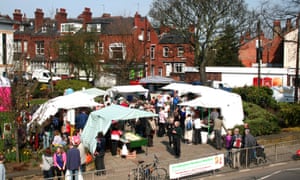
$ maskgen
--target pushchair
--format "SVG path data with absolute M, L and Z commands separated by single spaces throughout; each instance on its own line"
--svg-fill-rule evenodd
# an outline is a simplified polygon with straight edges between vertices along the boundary
M 257 166 L 258 165 L 265 164 L 267 162 L 266 155 L 264 151 L 264 146 L 260 145 L 257 145 L 256 150 L 255 157 Z

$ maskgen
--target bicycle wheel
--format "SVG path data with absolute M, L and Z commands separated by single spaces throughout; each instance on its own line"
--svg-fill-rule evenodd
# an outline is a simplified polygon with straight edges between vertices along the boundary
M 164 168 L 158 168 L 154 170 L 149 177 L 149 180 L 161 180 L 168 179 L 168 174 L 166 169 Z
M 128 176 L 128 180 L 140 180 L 144 179 L 144 173 L 140 170 L 142 169 L 137 168 L 136 169 L 132 169 L 129 175 Z

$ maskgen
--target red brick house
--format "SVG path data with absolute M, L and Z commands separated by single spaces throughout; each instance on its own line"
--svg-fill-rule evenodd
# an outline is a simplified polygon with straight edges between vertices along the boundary
M 269 39 L 265 37 L 263 32 L 260 33 L 261 46 L 263 50 L 262 59 L 262 63 L 264 66 L 273 67 L 283 67 L 283 43 L 284 45 L 283 38 L 283 34 L 287 33 L 287 32 L 291 31 L 292 26 L 291 22 L 291 18 L 286 21 L 286 26 L 283 30 L 281 27 L 281 23 L 278 19 L 273 22 L 273 35 L 272 39 Z M 252 35 L 252 37 L 250 33 L 246 33 L 246 35 L 241 37 L 241 42 L 242 46 L 240 48 L 239 53 L 239 57 L 245 67 L 252 67 L 253 65 L 257 64 L 256 49 L 258 40 L 258 36 L 256 34 Z
M 66 9 L 57 9 L 54 19 L 49 18 L 45 18 L 42 9 L 36 9 L 34 18 L 30 19 L 23 15 L 19 9 L 16 9 L 13 15 L 15 33 L 14 34 L 14 59 L 22 62 L 22 68 L 25 72 L 29 66 L 31 70 L 43 67 L 48 68 L 59 75 L 70 75 L 72 70 L 71 65 L 63 61 L 60 57 L 60 53 L 55 52 L 52 43 L 67 33 L 76 33 L 81 30 L 85 30 L 86 32 L 97 33 L 99 40 L 90 46 L 93 53 L 97 53 L 99 69 L 103 70 L 104 67 L 109 70 L 121 71 L 122 68 L 127 71 L 128 79 L 137 79 L 146 76 L 154 75 L 169 76 L 179 79 L 183 77 L 185 67 L 189 66 L 193 66 L 193 53 L 187 41 L 180 37 L 169 32 L 159 32 L 154 29 L 146 17 L 143 17 L 137 13 L 132 17 L 111 16 L 110 14 L 104 14 L 100 17 L 93 17 L 90 8 L 84 8 L 84 11 L 76 18 L 68 18 Z

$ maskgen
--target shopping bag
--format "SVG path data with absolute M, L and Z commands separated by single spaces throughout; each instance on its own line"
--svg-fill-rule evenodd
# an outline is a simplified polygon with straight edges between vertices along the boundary
M 79 170 L 78 175 L 78 180 L 83 180 L 83 176 L 81 170 Z
M 214 140 L 215 136 L 215 134 L 213 130 L 208 136 L 209 140 L 212 141 Z
M 66 170 L 65 176 L 65 180 L 72 180 L 71 173 L 70 175 L 70 170 Z
M 121 152 L 121 156 L 127 156 L 128 154 L 128 150 L 126 144 L 123 144 Z

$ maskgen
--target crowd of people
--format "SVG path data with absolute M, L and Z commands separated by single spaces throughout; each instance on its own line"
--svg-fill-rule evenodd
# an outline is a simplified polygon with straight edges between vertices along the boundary
M 223 118 L 219 109 L 192 108 L 178 105 L 180 102 L 188 100 L 188 96 L 179 97 L 176 91 L 172 94 L 162 93 L 147 100 L 142 100 L 136 99 L 129 102 L 126 98 L 122 97 L 114 100 L 105 99 L 104 107 L 113 104 L 118 104 L 125 107 L 136 108 L 158 114 L 158 117 L 142 118 L 135 120 L 131 120 L 124 123 L 113 121 L 110 130 L 105 134 L 99 132 L 96 137 L 97 142 L 95 152 L 89 152 L 80 140 L 81 133 L 85 126 L 91 109 L 78 109 L 75 118 L 75 124 L 73 127 L 67 118 L 65 110 L 61 110 L 54 116 L 49 117 L 47 121 L 41 125 L 36 122 L 31 123 L 28 133 L 20 131 L 18 134 L 21 138 L 20 144 L 28 141 L 33 151 L 44 149 L 43 160 L 41 166 L 45 178 L 57 176 L 73 175 L 78 176 L 79 172 L 86 172 L 87 154 L 93 154 L 94 160 L 96 170 L 101 170 L 96 175 L 103 175 L 105 168 L 104 157 L 106 150 L 110 149 L 112 156 L 118 156 L 118 149 L 122 148 L 122 143 L 119 141 L 126 130 L 126 126 L 135 133 L 148 140 L 147 146 L 151 147 L 154 145 L 153 140 L 155 135 L 159 138 L 166 136 L 169 138 L 168 147 L 173 149 L 173 153 L 176 158 L 180 158 L 181 154 L 181 143 L 188 145 L 198 145 L 207 140 L 202 139 L 201 132 L 206 132 L 209 134 L 214 134 L 214 142 L 216 149 L 221 150 L 224 146 L 228 152 L 227 159 L 231 158 L 233 163 L 233 168 L 239 168 L 241 163 L 240 161 L 241 153 L 240 149 L 244 147 L 251 147 L 256 146 L 256 140 L 251 134 L 249 128 L 245 128 L 245 134 L 241 136 L 238 129 L 227 129 L 223 122 Z M 30 121 L 30 115 L 25 115 L 20 121 L 21 123 Z M 254 158 L 256 152 L 251 152 L 251 158 Z M 223 131 L 227 132 L 226 136 L 223 136 Z M 6 139 L 9 137 L 6 133 Z

